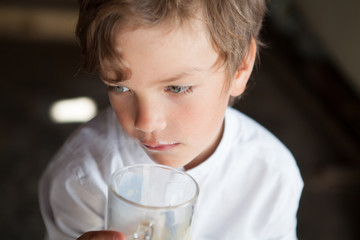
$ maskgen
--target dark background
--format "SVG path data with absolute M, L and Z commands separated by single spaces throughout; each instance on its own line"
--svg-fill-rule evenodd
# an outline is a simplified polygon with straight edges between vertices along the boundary
M 340 240 L 360 239 L 359 221 L 360 211 L 360 177 L 359 173 L 360 153 L 360 114 L 359 93 L 354 84 L 357 80 L 344 66 L 344 62 L 334 53 L 316 24 L 296 1 L 276 0 L 269 5 L 269 13 L 262 32 L 262 38 L 268 46 L 262 50 L 260 63 L 254 73 L 248 91 L 235 106 L 271 130 L 293 152 L 301 171 L 305 184 L 298 214 L 298 237 L 303 240 Z M 51 158 L 67 137 L 79 124 L 54 124 L 49 117 L 49 109 L 53 101 L 81 96 L 87 96 L 96 100 L 99 109 L 105 108 L 108 104 L 105 88 L 99 80 L 78 71 L 81 61 L 81 57 L 72 35 L 74 18 L 77 6 L 75 0 L 1 0 L 0 5 L 0 149 L 1 202 L 0 231 L 1 239 L 42 239 L 45 231 L 38 205 L 37 186 L 40 175 Z M 342 26 L 355 34 L 359 22 L 347 22 Z M 345 46 L 341 47 L 350 47 L 355 52 L 359 50 L 359 45 Z M 350 43 L 358 35 L 348 36 Z M 333 13 L 337 17 L 337 9 L 332 9 Z M 340 40 L 347 41 L 344 35 Z M 339 16 L 339 20 L 347 19 Z

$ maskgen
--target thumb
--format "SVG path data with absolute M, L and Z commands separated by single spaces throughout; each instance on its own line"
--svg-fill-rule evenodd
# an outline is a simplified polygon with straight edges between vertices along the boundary
M 77 240 L 126 240 L 126 238 L 124 234 L 120 232 L 114 231 L 107 230 L 103 231 L 93 231 L 87 232 L 80 236 Z

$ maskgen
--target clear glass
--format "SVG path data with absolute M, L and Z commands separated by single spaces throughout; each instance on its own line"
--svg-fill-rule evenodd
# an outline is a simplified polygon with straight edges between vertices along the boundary
M 107 214 L 106 223 L 107 229 L 120 231 L 126 235 L 128 240 L 142 239 L 147 240 L 190 240 L 190 234 L 191 224 L 196 200 L 199 193 L 199 187 L 195 180 L 189 175 L 177 169 L 160 165 L 134 165 L 117 170 L 112 176 L 109 187 Z

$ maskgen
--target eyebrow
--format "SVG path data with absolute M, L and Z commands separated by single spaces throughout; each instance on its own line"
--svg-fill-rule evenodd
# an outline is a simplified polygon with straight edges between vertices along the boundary
M 194 75 L 197 73 L 204 71 L 204 69 L 195 67 L 190 67 L 180 72 L 175 74 L 174 76 L 168 77 L 159 81 L 158 83 L 168 83 L 174 82 L 180 79 L 185 77 Z M 111 84 L 116 83 L 114 84 L 122 82 L 123 84 L 127 82 L 127 81 L 131 81 L 131 79 L 121 80 L 119 81 L 117 80 L 103 79 L 104 82 Z

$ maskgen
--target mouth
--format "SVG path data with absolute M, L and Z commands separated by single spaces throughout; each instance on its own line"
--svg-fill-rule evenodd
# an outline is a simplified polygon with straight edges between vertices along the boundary
M 178 143 L 167 143 L 163 144 L 155 143 L 142 143 L 145 149 L 152 151 L 158 152 L 167 151 L 171 150 L 175 148 L 180 144 Z

